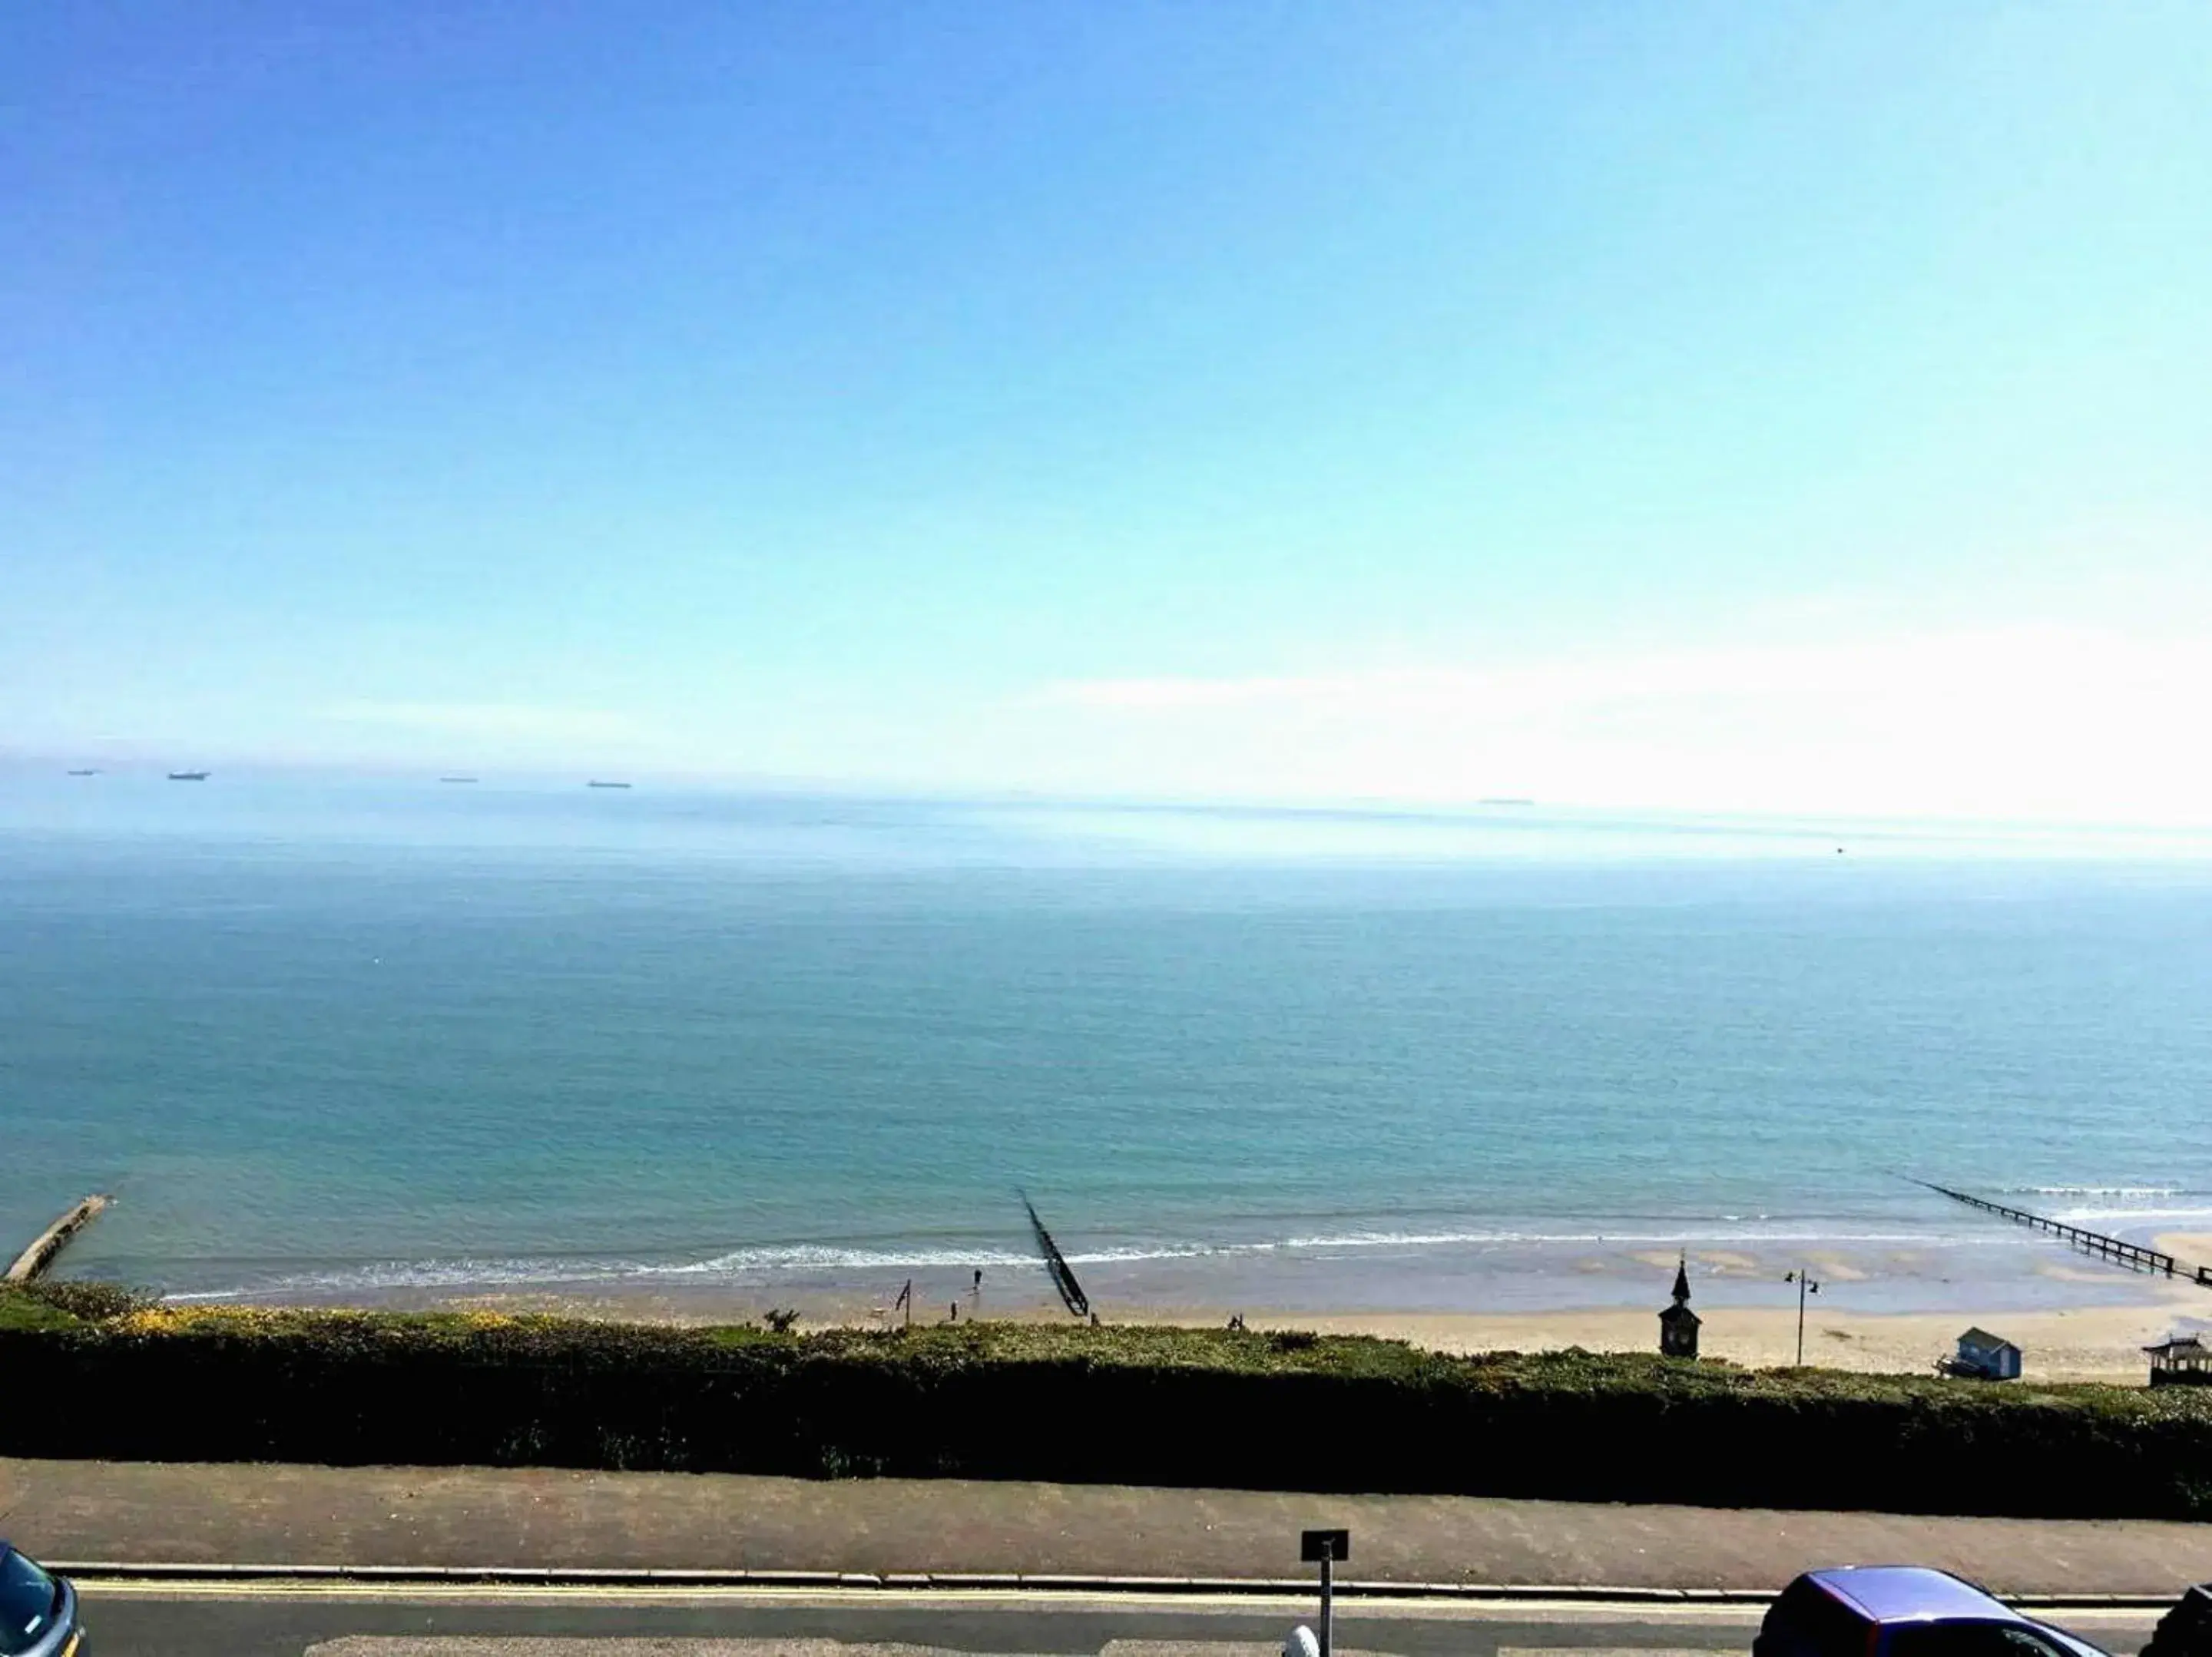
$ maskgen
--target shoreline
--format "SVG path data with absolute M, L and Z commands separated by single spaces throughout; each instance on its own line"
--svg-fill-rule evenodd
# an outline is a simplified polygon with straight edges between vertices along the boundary
M 1111 1248 L 1061 1246 L 1092 1301 L 1134 1307 L 1264 1308 L 1285 1313 L 1536 1313 L 1613 1310 L 1663 1304 L 1679 1262 L 1686 1263 L 1698 1307 L 1795 1304 L 1784 1284 L 1802 1270 L 1859 1312 L 2045 1311 L 2079 1305 L 2137 1304 L 2155 1296 L 2153 1280 L 2025 1229 L 1996 1223 L 1969 1235 L 1908 1230 L 1802 1231 L 1763 1235 L 1651 1229 L 1611 1235 L 1449 1235 L 1140 1245 Z M 965 1247 L 939 1239 L 914 1248 L 787 1244 L 630 1257 L 524 1253 L 314 1259 L 149 1259 L 93 1245 L 73 1257 L 82 1274 L 138 1282 L 176 1301 L 369 1302 L 503 1295 L 605 1297 L 825 1297 L 852 1301 L 895 1294 L 910 1278 L 922 1303 L 970 1295 L 980 1270 L 988 1295 L 1001 1308 L 1055 1299 L 1035 1250 L 994 1236 Z M 2212 1213 L 2191 1213 L 2179 1228 L 2121 1228 L 2189 1260 L 2212 1257 Z

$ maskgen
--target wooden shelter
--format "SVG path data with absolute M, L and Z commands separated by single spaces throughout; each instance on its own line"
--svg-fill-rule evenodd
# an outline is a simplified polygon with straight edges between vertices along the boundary
M 2198 1334 L 2172 1337 L 2167 1341 L 2142 1349 L 2151 1357 L 2149 1384 L 2154 1387 L 2171 1385 L 2212 1385 L 2212 1349 L 2208 1349 Z

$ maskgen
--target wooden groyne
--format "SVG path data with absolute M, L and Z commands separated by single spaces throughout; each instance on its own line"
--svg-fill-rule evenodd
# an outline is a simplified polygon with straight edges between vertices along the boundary
M 1987 1211 L 2063 1240 L 2079 1250 L 2120 1266 L 2154 1275 L 2185 1276 L 2203 1286 L 2212 1287 L 2212 1267 L 2187 1266 L 2166 1253 L 1930 1182 L 1917 1181 L 1924 1187 L 1967 1205 Z
M 47 1270 L 70 1241 L 112 1203 L 112 1196 L 95 1193 L 82 1199 L 49 1227 L 15 1260 L 5 1274 L 5 1283 L 24 1284 L 34 1281 Z

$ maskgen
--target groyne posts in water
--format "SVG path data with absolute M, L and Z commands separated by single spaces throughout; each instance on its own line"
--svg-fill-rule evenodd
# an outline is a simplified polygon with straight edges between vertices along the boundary
M 35 1280 L 47 1270 L 70 1241 L 112 1203 L 112 1196 L 96 1193 L 84 1198 L 43 1232 L 15 1260 L 6 1273 L 4 1281 L 10 1284 L 27 1284 Z
M 1044 1226 L 1025 1193 L 1018 1192 L 1031 1224 L 1034 1235 L 1050 1278 L 1071 1314 L 1078 1318 L 1091 1317 L 1096 1320 L 1086 1296 L 1066 1259 Z
M 1926 1181 L 1918 1181 L 1927 1187 L 1957 1201 L 2059 1237 L 2083 1252 L 2129 1268 L 2171 1278 L 2181 1272 L 2202 1285 L 2212 1288 L 2212 1268 L 2184 1266 L 2172 1254 Z

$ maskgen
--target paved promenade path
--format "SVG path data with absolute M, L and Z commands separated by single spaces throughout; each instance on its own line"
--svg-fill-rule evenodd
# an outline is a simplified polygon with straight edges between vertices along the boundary
M 1305 1580 L 1296 1551 L 1301 1527 L 1348 1525 L 1353 1535 L 1349 1581 L 1770 1592 L 1814 1563 L 1908 1562 L 1945 1566 L 2012 1596 L 2173 1595 L 2188 1581 L 2212 1577 L 2212 1527 L 2163 1522 L 2026 1520 L 1626 1506 L 1462 1497 L 1356 1496 L 967 1481 L 806 1481 L 740 1476 L 491 1470 L 94 1463 L 0 1459 L 0 1531 L 37 1556 L 64 1563 L 426 1567 L 842 1573 L 884 1577 L 1114 1577 Z

